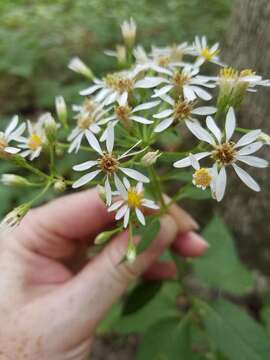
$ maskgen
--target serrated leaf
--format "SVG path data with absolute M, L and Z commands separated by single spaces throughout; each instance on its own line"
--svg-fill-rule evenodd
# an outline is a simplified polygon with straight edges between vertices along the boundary
M 182 319 L 178 317 L 173 317 L 164 319 L 151 327 L 145 335 L 139 349 L 136 360 L 181 360 L 179 359 L 188 360 L 200 360 L 199 355 L 193 352 L 191 339 L 189 318 L 187 316 Z
M 203 237 L 209 242 L 210 246 L 206 254 L 202 258 L 198 259 L 194 262 L 194 269 L 196 276 L 206 284 L 212 287 L 216 287 L 228 291 L 238 294 L 243 293 L 251 287 L 252 283 L 252 278 L 249 272 L 239 260 L 236 253 L 232 237 L 229 231 L 220 218 L 215 217 L 206 228 L 203 233 Z
M 202 305 L 205 311 L 204 318 L 204 322 L 208 333 L 220 351 L 231 360 L 265 360 L 269 359 L 270 351 L 270 340 L 262 326 L 260 325 L 243 310 L 236 306 L 224 300 L 219 300 L 211 306 L 207 304 Z
M 124 316 L 129 315 L 137 311 L 147 304 L 150 301 L 157 295 L 160 290 L 162 286 L 162 282 L 156 281 L 145 281 L 147 282 L 142 282 L 137 285 L 128 296 L 125 304 L 123 308 L 122 315 Z

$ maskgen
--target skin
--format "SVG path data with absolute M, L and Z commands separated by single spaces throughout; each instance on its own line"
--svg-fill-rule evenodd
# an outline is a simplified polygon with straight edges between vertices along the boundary
M 176 269 L 172 263 L 161 263 L 156 261 L 165 249 L 172 246 L 182 256 L 199 256 L 207 250 L 207 243 L 193 231 L 197 229 L 197 224 L 185 211 L 174 205 L 170 208 L 169 213 L 161 218 L 161 231 L 150 247 L 136 259 L 133 264 L 119 263 L 126 251 L 128 238 L 126 231 L 116 236 L 104 249 L 100 254 L 90 261 L 84 256 L 97 234 L 113 225 L 115 214 L 108 213 L 96 190 L 94 189 L 63 197 L 31 211 L 27 215 L 15 230 L 0 240 L 0 324 L 0 360 L 86 360 L 89 356 L 91 345 L 96 328 L 113 303 L 117 301 L 131 282 L 142 275 L 149 279 L 164 279 L 174 277 Z

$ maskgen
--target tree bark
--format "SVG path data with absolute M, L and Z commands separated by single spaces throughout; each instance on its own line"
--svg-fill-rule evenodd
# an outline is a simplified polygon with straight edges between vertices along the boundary
M 249 264 L 265 273 L 270 275 L 270 175 L 269 168 L 265 169 L 246 168 L 256 179 L 261 185 L 262 189 L 261 193 L 257 194 L 246 188 L 236 176 L 230 173 L 231 182 L 228 193 L 223 205 L 222 211 L 226 221 L 230 225 L 236 236 L 240 253 Z M 229 24 L 224 54 L 225 62 L 240 70 L 247 68 L 253 69 L 265 78 L 270 78 L 270 0 L 235 0 L 234 6 Z M 248 95 L 246 100 L 238 115 L 239 125 L 245 128 L 260 128 L 270 135 L 270 87 L 259 88 L 257 93 Z M 263 155 L 266 159 L 270 160 L 270 146 L 265 146 L 259 155 Z

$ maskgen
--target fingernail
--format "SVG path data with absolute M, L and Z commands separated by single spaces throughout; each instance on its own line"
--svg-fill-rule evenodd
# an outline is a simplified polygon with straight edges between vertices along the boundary
M 193 231 L 189 231 L 191 232 L 186 233 L 186 235 L 188 239 L 188 241 L 201 248 L 201 250 L 207 250 L 210 246 L 210 244 L 197 233 Z

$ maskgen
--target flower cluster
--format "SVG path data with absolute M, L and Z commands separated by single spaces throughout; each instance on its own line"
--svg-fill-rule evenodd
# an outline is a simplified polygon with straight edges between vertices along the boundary
M 45 113 L 35 122 L 28 121 L 18 126 L 18 116 L 14 117 L 5 131 L 0 134 L 0 149 L 2 158 L 15 157 L 17 163 L 45 179 L 46 186 L 61 189 L 70 184 L 74 189 L 87 185 L 102 185 L 108 211 L 116 211 L 115 220 L 123 220 L 123 228 L 137 224 L 146 225 L 145 209 L 150 208 L 153 213 L 167 210 L 163 198 L 164 185 L 156 168 L 156 163 L 160 163 L 160 170 L 172 171 L 174 167 L 178 169 L 190 167 L 194 170 L 190 185 L 204 190 L 209 188 L 214 199 L 220 201 L 224 198 L 231 167 L 246 186 L 255 191 L 260 191 L 260 185 L 240 166 L 245 165 L 261 168 L 268 166 L 267 161 L 253 155 L 264 145 L 270 143 L 269 136 L 258 129 L 252 130 L 237 127 L 236 113 L 244 98 L 247 91 L 255 92 L 258 86 L 270 86 L 270 80 L 264 80 L 252 70 L 238 70 L 227 67 L 219 58 L 219 43 L 209 45 L 206 37 L 196 37 L 192 45 L 186 42 L 176 45 L 164 47 L 153 47 L 147 52 L 141 45 L 135 46 L 137 26 L 132 18 L 122 24 L 123 45 L 119 45 L 116 50 L 107 50 L 106 55 L 115 56 L 121 69 L 99 78 L 95 76 L 92 70 L 77 57 L 70 61 L 69 68 L 87 78 L 90 82 L 86 88 L 81 90 L 82 102 L 72 106 L 71 122 L 65 100 L 61 96 L 56 98 L 56 110 L 58 125 L 50 113 Z M 65 179 L 57 170 L 54 158 L 66 148 L 68 154 L 82 152 L 87 155 L 83 162 L 73 164 L 72 170 L 85 173 L 75 181 Z M 19 158 L 26 158 L 32 161 L 39 157 L 42 153 L 50 155 L 50 175 L 46 174 L 25 162 L 20 162 Z M 166 168 L 170 135 L 179 137 L 179 159 Z M 205 63 L 211 63 L 217 75 L 211 76 L 203 74 Z M 198 144 L 186 150 L 187 144 L 193 143 L 192 134 L 198 140 Z M 6 183 L 15 179 L 9 175 L 4 178 Z M 132 242 L 128 250 L 135 248 Z M 29 186 L 30 182 L 19 181 Z M 14 224 L 8 217 L 8 223 Z

